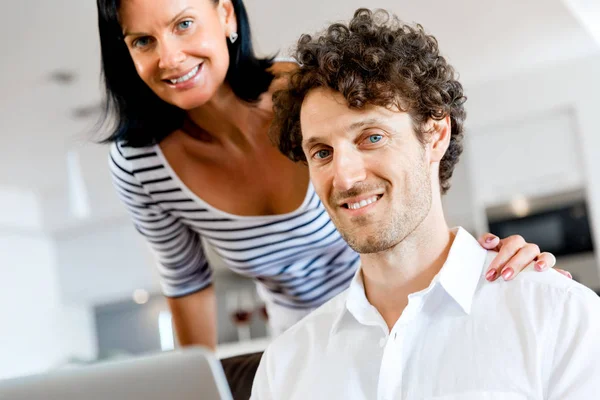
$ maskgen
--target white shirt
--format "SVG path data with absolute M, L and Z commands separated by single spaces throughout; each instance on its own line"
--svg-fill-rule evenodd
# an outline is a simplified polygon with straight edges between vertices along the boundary
M 379 399 L 498 400 L 537 399 L 560 400 L 600 398 L 600 299 L 594 292 L 554 271 L 539 273 L 528 268 L 512 281 L 486 282 L 484 275 L 495 253 L 484 250 L 471 235 L 459 228 L 445 264 L 427 289 L 409 296 L 409 304 L 390 332 L 380 314 L 366 299 L 360 273 L 356 274 L 349 289 L 324 305 L 277 338 L 265 352 L 255 378 L 252 396 L 253 400 L 282 399 Z

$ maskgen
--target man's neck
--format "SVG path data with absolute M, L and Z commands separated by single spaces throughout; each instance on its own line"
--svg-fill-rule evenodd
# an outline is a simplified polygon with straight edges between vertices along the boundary
M 366 296 L 369 301 L 380 313 L 386 322 L 390 331 L 407 305 L 409 295 L 427 288 L 435 276 L 441 269 L 446 260 L 454 238 L 445 221 L 440 204 L 439 207 L 433 207 L 431 212 L 419 226 L 406 238 L 392 249 L 379 253 L 361 255 L 361 267 Z

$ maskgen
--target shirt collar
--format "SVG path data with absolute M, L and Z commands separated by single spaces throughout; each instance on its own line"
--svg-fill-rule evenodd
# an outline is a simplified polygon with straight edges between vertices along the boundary
M 451 297 L 458 303 L 465 313 L 470 314 L 473 300 L 476 290 L 481 279 L 483 268 L 486 262 L 487 250 L 482 247 L 474 237 L 461 227 L 451 230 L 455 233 L 455 237 L 446 261 L 443 266 L 438 275 L 440 284 Z
M 350 283 L 344 305 L 335 319 L 331 331 L 332 334 L 338 331 L 343 326 L 346 321 L 356 321 L 363 325 L 377 325 L 383 323 L 385 326 L 385 323 L 380 315 L 373 305 L 372 306 L 366 297 L 363 280 L 361 267 L 359 267 Z
M 455 237 L 447 258 L 441 270 L 434 278 L 429 288 L 424 291 L 429 291 L 433 286 L 439 284 L 462 309 L 466 314 L 470 314 L 474 295 L 482 275 L 482 271 L 486 261 L 487 251 L 479 245 L 476 239 L 461 227 L 452 229 Z M 383 320 L 379 313 L 369 302 L 365 294 L 361 268 L 359 268 L 351 282 L 346 296 L 345 305 L 336 317 L 332 327 L 332 333 L 338 331 L 349 318 L 353 316 L 354 320 L 364 325 L 380 325 Z

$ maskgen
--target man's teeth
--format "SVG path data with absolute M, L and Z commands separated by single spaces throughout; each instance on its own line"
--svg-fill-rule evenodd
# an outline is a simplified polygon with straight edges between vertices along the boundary
M 364 207 L 375 202 L 379 199 L 379 196 L 373 196 L 373 197 L 366 199 L 356 203 L 348 203 L 347 205 L 349 209 L 356 210 Z
M 170 80 L 172 84 L 175 84 L 184 82 L 190 79 L 194 76 L 195 76 L 198 71 L 199 67 L 200 66 L 196 66 L 194 69 L 187 74 L 179 78 Z

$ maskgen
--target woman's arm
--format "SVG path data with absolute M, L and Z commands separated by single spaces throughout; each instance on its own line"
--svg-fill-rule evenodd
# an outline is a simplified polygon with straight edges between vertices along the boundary
M 136 149 L 122 148 L 115 142 L 111 147 L 109 163 L 115 188 L 119 197 L 128 210 L 136 228 L 144 237 L 152 249 L 158 261 L 157 267 L 163 292 L 167 297 L 172 313 L 179 341 L 182 345 L 201 344 L 214 349 L 216 345 L 216 303 L 214 291 L 211 284 L 212 272 L 203 251 L 200 235 L 191 229 L 168 211 L 161 207 L 160 201 L 151 196 L 146 188 L 134 171 L 141 166 L 132 164 L 133 160 L 143 160 L 145 168 L 153 164 L 154 149 Z
M 213 286 L 212 285 L 200 291 L 186 296 L 175 298 L 167 298 L 168 303 L 173 317 L 173 321 L 180 346 L 200 345 L 205 346 L 215 351 L 217 342 L 216 309 L 216 298 Z

